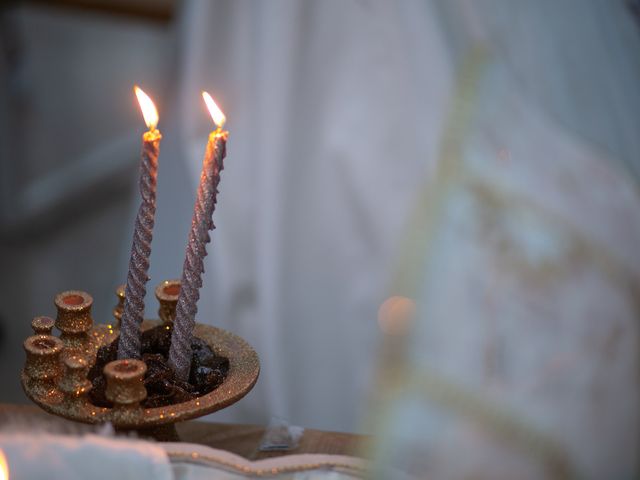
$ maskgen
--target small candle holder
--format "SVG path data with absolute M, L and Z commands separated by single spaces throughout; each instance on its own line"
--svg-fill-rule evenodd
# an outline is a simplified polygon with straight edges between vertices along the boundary
M 64 367 L 64 373 L 57 386 L 63 394 L 69 409 L 80 405 L 87 400 L 87 395 L 93 386 L 86 376 L 90 367 L 89 363 L 84 357 L 73 355 L 65 357 L 63 361 Z
M 175 423 L 209 414 L 233 404 L 249 392 L 256 383 L 260 368 L 257 354 L 245 340 L 227 331 L 207 325 L 196 323 L 193 335 L 208 346 L 215 354 L 229 359 L 229 369 L 227 375 L 219 386 L 208 393 L 184 402 L 153 408 L 142 407 L 147 394 L 143 381 L 148 366 L 142 361 L 133 359 L 117 360 L 106 364 L 103 371 L 106 382 L 105 396 L 114 405 L 110 408 L 96 405 L 91 402 L 89 393 L 93 386 L 87 374 L 95 364 L 98 348 L 113 344 L 119 335 L 118 324 L 93 324 L 91 313 L 92 297 L 84 291 L 67 291 L 57 295 L 54 302 L 58 311 L 55 326 L 61 333 L 60 338 L 51 335 L 53 320 L 47 317 L 35 317 L 32 322 L 32 328 L 37 334 L 25 339 L 24 346 L 27 357 L 20 379 L 26 395 L 45 411 L 75 421 L 93 424 L 111 422 L 117 430 L 128 431 L 135 430 L 141 435 L 163 440 L 178 440 Z M 156 295 L 160 303 L 160 320 L 144 320 L 140 333 L 160 325 L 165 326 L 175 318 L 175 307 L 180 286 L 179 281 L 164 281 L 156 289 Z M 118 304 L 114 310 L 114 316 L 117 320 L 125 291 L 117 287 Z
M 31 325 L 33 330 L 36 335 L 52 335 L 52 330 L 55 325 L 55 321 L 51 317 L 43 316 L 38 316 L 33 318 Z
M 141 401 L 145 400 L 147 396 L 147 392 L 143 382 L 147 367 L 143 361 L 132 359 L 125 359 L 123 360 L 116 360 L 109 363 L 104 367 L 104 374 L 107 380 L 106 395 L 107 399 L 113 403 L 115 409 L 129 409 L 133 415 L 139 411 Z
M 57 316 L 55 322 L 55 326 L 61 333 L 60 338 L 63 342 L 65 347 L 65 355 L 73 354 L 91 357 L 95 352 L 95 345 L 91 340 L 89 333 L 93 326 L 93 319 L 91 313 L 91 309 L 93 302 L 93 298 L 86 292 L 75 290 L 61 292 L 55 297 L 54 302 L 57 309 Z
M 63 342 L 59 339 L 50 335 L 34 335 L 26 339 L 24 343 L 24 347 L 26 354 L 26 361 L 23 373 L 23 382 L 29 389 L 32 393 L 34 397 L 46 401 L 59 401 L 62 397 L 57 387 L 57 382 L 61 374 L 60 356 L 63 350 Z
M 160 305 L 158 312 L 158 314 L 163 323 L 173 323 L 176 313 L 176 309 L 180 291 L 180 280 L 166 280 L 156 287 L 155 291 L 155 295 Z

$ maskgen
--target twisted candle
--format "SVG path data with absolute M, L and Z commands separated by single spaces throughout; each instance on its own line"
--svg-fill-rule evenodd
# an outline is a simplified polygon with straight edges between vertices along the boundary
M 125 290 L 125 300 L 121 322 L 118 349 L 118 359 L 135 358 L 140 358 L 141 352 L 140 334 L 139 327 L 143 320 L 144 308 L 144 300 L 146 293 L 146 284 L 149 279 L 148 274 L 150 253 L 156 206 L 157 161 L 161 136 L 158 130 L 145 132 L 143 139 L 143 145 L 140 180 L 139 184 L 142 200 L 136 217 L 134 235 Z
M 159 144 L 162 136 L 155 127 L 158 120 L 157 113 L 151 101 L 137 86 L 135 90 L 141 105 L 149 130 L 143 134 L 143 145 L 141 157 L 141 165 L 139 185 L 142 201 L 138 210 L 135 225 L 133 241 L 125 291 L 125 301 L 121 321 L 118 348 L 118 359 L 124 359 L 131 358 L 136 359 L 141 357 L 140 325 L 143 320 L 146 285 L 148 278 L 149 261 L 156 206 L 156 190 Z
M 202 285 L 202 275 L 204 271 L 204 258 L 207 254 L 206 245 L 210 240 L 209 231 L 215 228 L 212 217 L 217 200 L 218 186 L 226 152 L 226 143 L 228 132 L 218 129 L 210 134 L 203 162 L 203 166 L 191 225 L 181 281 L 180 293 L 177 304 L 169 354 L 169 364 L 181 380 L 188 380 L 192 353 L 191 342 L 199 296 L 199 290 Z

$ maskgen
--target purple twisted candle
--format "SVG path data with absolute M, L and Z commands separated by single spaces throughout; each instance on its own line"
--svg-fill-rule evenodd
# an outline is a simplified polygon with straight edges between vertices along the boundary
M 202 285 L 202 275 L 204 271 L 204 258 L 207 254 L 206 245 L 210 240 L 209 231 L 215 228 L 212 217 L 216 206 L 219 181 L 225 155 L 228 132 L 222 130 L 224 116 L 207 93 L 203 91 L 203 96 L 218 128 L 210 134 L 205 153 L 202 170 L 186 252 L 181 281 L 180 293 L 177 304 L 169 354 L 169 364 L 179 378 L 186 381 L 189 375 L 192 353 L 191 344 L 199 294 L 199 290 Z
M 144 298 L 146 294 L 146 284 L 148 280 L 149 257 L 151 252 L 151 244 L 155 217 L 156 203 L 156 188 L 159 145 L 161 138 L 160 132 L 155 128 L 158 120 L 157 112 L 150 99 L 136 86 L 135 91 L 140 103 L 149 130 L 143 134 L 143 143 L 141 159 L 140 179 L 139 183 L 142 200 L 136 217 L 133 241 L 125 290 L 125 299 L 121 321 L 118 348 L 118 359 L 132 358 L 137 360 L 141 355 L 140 325 L 143 320 L 144 310 Z
M 178 299 L 169 355 L 169 363 L 179 378 L 184 380 L 188 379 L 192 353 L 191 348 L 192 333 L 195 323 L 195 319 L 204 269 L 203 261 L 206 254 L 206 245 L 210 240 L 209 231 L 215 228 L 212 218 L 216 203 L 217 189 L 220 179 L 220 172 L 223 168 L 223 159 L 225 155 L 227 132 L 216 131 L 210 136 L 206 151 L 186 253 L 181 281 L 180 293 Z

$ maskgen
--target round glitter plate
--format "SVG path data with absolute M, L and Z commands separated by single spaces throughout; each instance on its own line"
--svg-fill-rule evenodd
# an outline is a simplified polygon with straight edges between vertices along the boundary
M 132 429 L 139 430 L 152 429 L 199 417 L 216 411 L 235 403 L 247 394 L 255 384 L 259 375 L 260 367 L 257 354 L 251 346 L 240 337 L 222 329 L 197 323 L 194 330 L 194 336 L 204 340 L 216 353 L 229 359 L 229 370 L 226 378 L 218 388 L 206 394 L 186 402 L 155 408 L 107 408 L 94 406 L 85 397 L 81 400 L 71 401 L 64 399 L 57 389 L 46 393 L 36 392 L 23 371 L 21 377 L 23 389 L 28 397 L 47 412 L 72 420 L 91 424 L 110 422 L 118 429 Z M 106 325 L 96 325 L 90 333 L 96 348 L 109 344 L 117 337 L 117 331 Z M 143 331 L 161 324 L 159 321 L 145 320 L 142 325 Z

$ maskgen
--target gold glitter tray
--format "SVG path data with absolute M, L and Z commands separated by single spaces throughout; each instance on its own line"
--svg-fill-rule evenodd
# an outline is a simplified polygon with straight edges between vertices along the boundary
M 199 417 L 216 411 L 235 403 L 247 394 L 255 384 L 259 375 L 260 367 L 257 354 L 247 342 L 238 336 L 219 328 L 201 324 L 196 324 L 194 331 L 195 336 L 205 341 L 216 353 L 229 359 L 229 368 L 228 375 L 220 386 L 212 391 L 195 399 L 177 404 L 155 408 L 112 408 L 96 407 L 87 400 L 81 401 L 72 401 L 51 383 L 52 388 L 42 389 L 42 381 L 34 383 L 23 369 L 21 379 L 23 388 L 27 396 L 45 411 L 75 421 L 94 424 L 111 422 L 117 430 L 137 430 L 144 434 L 146 429 L 152 435 L 164 440 L 177 439 L 173 423 Z M 114 341 L 118 332 L 108 325 L 97 325 L 88 332 L 92 340 L 93 348 L 89 353 L 92 358 L 91 363 L 95 361 L 95 354 L 98 348 Z M 145 320 L 142 325 L 143 331 L 161 324 L 159 321 Z

